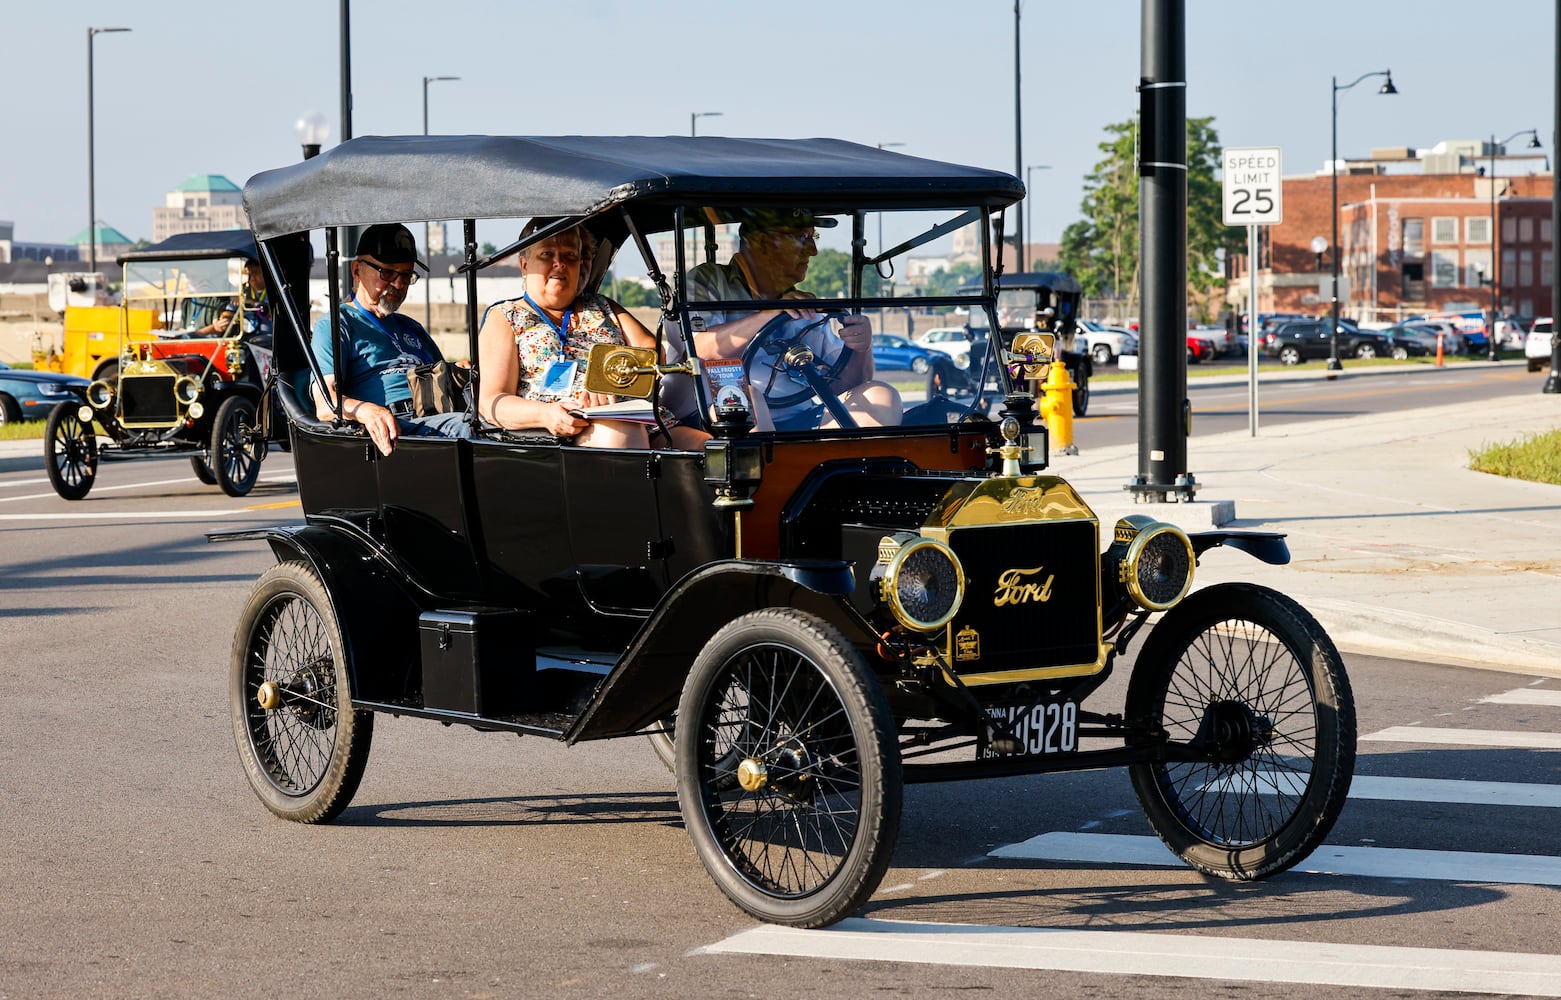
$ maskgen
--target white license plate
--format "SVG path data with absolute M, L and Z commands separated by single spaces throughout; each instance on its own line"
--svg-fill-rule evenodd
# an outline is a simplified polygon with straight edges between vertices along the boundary
M 1017 754 L 1000 754 L 987 747 L 980 751 L 978 759 L 995 759 L 1007 756 L 1027 756 L 1072 753 L 1078 750 L 1077 729 L 1078 710 L 1076 702 L 1064 701 L 1022 706 L 993 707 L 987 710 L 989 716 L 995 720 L 1000 735 L 1010 732 L 1020 745 Z

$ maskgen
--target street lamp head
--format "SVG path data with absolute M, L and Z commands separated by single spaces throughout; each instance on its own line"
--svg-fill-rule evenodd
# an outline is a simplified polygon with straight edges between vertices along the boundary
M 1319 255 L 1323 253 L 1327 250 L 1329 244 L 1327 238 L 1319 235 L 1312 238 L 1310 242 L 1310 247 L 1313 253 Z
M 1541 143 L 1537 135 L 1537 130 L 1530 130 L 1531 136 L 1526 148 L 1533 149 L 1537 149 L 1541 148 Z
M 304 151 L 304 160 L 317 156 L 329 133 L 329 124 L 324 114 L 317 111 L 311 111 L 300 117 L 295 123 L 294 130 L 298 140 Z
M 89 35 L 104 33 L 129 32 L 133 29 L 126 27 L 91 27 L 89 30 Z
M 423 76 L 423 83 L 425 87 L 430 83 L 434 82 L 449 81 L 456 81 L 462 78 L 455 76 Z
M 1398 92 L 1393 82 L 1391 75 L 1391 69 L 1386 72 L 1386 79 L 1383 85 L 1379 89 L 1378 93 L 1385 95 L 1396 95 Z

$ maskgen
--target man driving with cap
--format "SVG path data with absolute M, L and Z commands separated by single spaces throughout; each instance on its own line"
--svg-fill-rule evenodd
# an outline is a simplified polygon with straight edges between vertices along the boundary
M 322 317 L 313 328 L 312 345 L 332 396 L 340 385 L 343 418 L 361 424 L 382 454 L 391 454 L 399 435 L 469 437 L 471 432 L 464 413 L 444 413 L 415 417 L 407 373 L 417 366 L 442 360 L 442 353 L 424 328 L 415 320 L 398 312 L 417 276 L 415 268 L 428 269 L 417 257 L 414 237 L 404 224 L 383 224 L 367 227 L 359 237 L 356 256 L 350 264 L 354 293 L 339 309 L 346 341 L 343 363 L 336 363 L 329 317 Z M 314 389 L 317 417 L 322 420 L 334 419 L 334 411 L 318 385 Z
M 857 313 L 843 317 L 837 334 L 829 321 L 808 309 L 745 311 L 734 310 L 693 313 L 694 343 L 703 359 L 740 358 L 761 329 L 780 316 L 790 317 L 782 330 L 773 331 L 747 364 L 747 378 L 757 397 L 763 398 L 774 428 L 784 430 L 835 426 L 804 380 L 779 366 L 780 347 L 769 347 L 795 341 L 811 349 L 815 358 L 835 371 L 827 380 L 858 426 L 899 424 L 903 410 L 897 389 L 875 379 L 870 321 Z M 743 212 L 738 251 L 725 266 L 711 261 L 693 268 L 689 274 L 689 302 L 812 298 L 796 287 L 804 280 L 812 258 L 818 254 L 816 229 L 836 226 L 837 220 L 801 208 Z

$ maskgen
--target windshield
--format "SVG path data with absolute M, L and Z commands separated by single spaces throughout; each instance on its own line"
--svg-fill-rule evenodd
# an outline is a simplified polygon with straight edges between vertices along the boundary
M 727 209 L 704 207 L 686 212 L 684 228 L 666 235 L 658 249 L 670 274 L 680 274 L 678 307 L 669 340 L 702 360 L 705 376 L 701 383 L 665 386 L 676 410 L 690 416 L 716 405 L 737 404 L 750 409 L 760 431 L 809 431 L 956 421 L 1006 392 L 989 357 L 980 281 L 984 258 L 980 213 L 953 210 L 832 212 L 789 208 Z M 682 338 L 682 308 L 686 308 L 690 337 Z M 971 328 L 982 332 L 973 339 L 962 334 Z M 962 332 L 958 339 L 946 337 L 950 328 Z
M 255 330 L 266 312 L 261 291 L 246 295 L 246 260 L 238 257 L 169 261 L 126 261 L 123 301 L 127 308 L 151 309 L 160 315 L 166 328 L 174 331 L 236 334 L 243 330 Z M 242 324 L 234 325 L 223 322 L 224 315 L 232 317 L 237 311 L 243 314 Z

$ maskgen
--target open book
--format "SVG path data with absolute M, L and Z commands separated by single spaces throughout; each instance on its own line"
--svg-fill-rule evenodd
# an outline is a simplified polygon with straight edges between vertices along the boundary
M 655 423 L 655 416 L 650 400 L 628 399 L 619 402 L 590 407 L 577 408 L 570 411 L 589 419 L 609 419 L 648 423 Z

